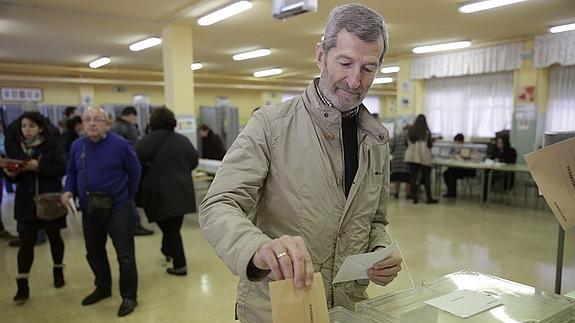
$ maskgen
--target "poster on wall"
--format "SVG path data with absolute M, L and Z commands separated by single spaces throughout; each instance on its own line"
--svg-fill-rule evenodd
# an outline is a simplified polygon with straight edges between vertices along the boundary
M 176 117 L 177 121 L 176 132 L 182 134 L 190 139 L 190 140 L 195 147 L 197 147 L 197 141 L 196 130 L 197 126 L 195 117 L 191 115 L 178 115 Z
M 1 99 L 2 101 L 15 102 L 39 102 L 43 101 L 43 92 L 41 88 L 22 88 L 6 87 L 2 87 L 0 91 Z
M 524 103 L 518 105 L 515 110 L 515 116 L 517 127 L 517 129 L 526 130 L 530 128 L 530 123 L 536 120 L 536 109 L 535 104 L 531 103 Z
M 533 86 L 524 86 L 526 87 L 521 87 L 520 90 L 517 100 L 518 103 L 533 103 L 534 101 L 535 87 Z
M 411 81 L 407 80 L 405 80 L 401 82 L 401 91 L 405 93 L 407 93 L 411 92 Z
M 409 105 L 410 101 L 408 97 L 402 97 L 401 101 L 402 105 L 402 106 L 404 109 L 408 109 L 409 107 Z

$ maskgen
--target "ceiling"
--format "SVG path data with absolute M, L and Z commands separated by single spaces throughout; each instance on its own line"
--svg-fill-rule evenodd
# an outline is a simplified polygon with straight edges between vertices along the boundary
M 138 52 L 130 52 L 127 45 L 151 36 L 161 36 L 162 28 L 170 24 L 187 24 L 193 26 L 194 61 L 205 64 L 201 74 L 249 76 L 256 70 L 282 66 L 285 73 L 275 78 L 294 79 L 305 79 L 317 74 L 314 58 L 314 45 L 321 38 L 328 13 L 335 6 L 346 1 L 318 0 L 319 8 L 318 13 L 307 13 L 281 21 L 271 17 L 271 0 L 253 0 L 253 8 L 241 14 L 207 27 L 198 26 L 194 16 L 226 1 L 218 0 L 91 0 L 22 0 L 0 1 L 0 62 L 8 62 L 86 67 L 88 62 L 101 56 L 109 56 L 113 61 L 105 69 L 153 70 L 162 70 L 162 53 L 161 46 Z M 457 12 L 460 0 L 384 0 L 356 1 L 381 12 L 390 28 L 390 49 L 385 64 L 392 63 L 399 57 L 409 55 L 413 46 L 469 39 L 475 45 L 502 41 L 546 33 L 549 26 L 566 23 L 575 22 L 575 0 L 532 0 L 502 8 L 466 15 Z M 271 48 L 272 56 L 237 62 L 231 59 L 232 54 L 259 48 Z

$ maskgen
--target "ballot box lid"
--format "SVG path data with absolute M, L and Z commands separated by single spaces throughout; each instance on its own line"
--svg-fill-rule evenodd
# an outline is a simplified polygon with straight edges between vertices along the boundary
M 537 290 L 535 288 L 500 278 L 471 271 L 465 270 L 453 273 L 425 282 L 419 287 L 382 296 L 361 302 L 356 305 L 356 313 L 377 322 L 400 323 L 480 323 L 503 322 L 528 322 L 532 323 L 543 322 L 548 323 L 575 322 L 575 300 L 562 296 Z M 504 304 L 465 318 L 460 317 L 427 304 L 424 302 L 461 290 L 469 290 L 493 297 Z

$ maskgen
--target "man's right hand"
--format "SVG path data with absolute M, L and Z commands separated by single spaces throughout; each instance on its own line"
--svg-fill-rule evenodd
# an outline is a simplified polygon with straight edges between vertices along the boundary
M 60 199 L 61 203 L 66 207 L 70 207 L 69 205 L 69 201 L 73 196 L 74 195 L 70 192 L 65 192 L 61 195 Z
M 271 270 L 277 280 L 289 279 L 293 278 L 295 287 L 300 288 L 308 287 L 312 285 L 314 271 L 311 257 L 304 240 L 298 236 L 291 236 L 285 235 L 281 237 L 261 246 L 256 252 L 252 259 L 253 264 L 259 269 L 264 270 Z

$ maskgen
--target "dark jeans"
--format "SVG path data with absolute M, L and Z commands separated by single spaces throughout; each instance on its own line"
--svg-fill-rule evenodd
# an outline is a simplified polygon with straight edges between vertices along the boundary
M 173 265 L 175 269 L 178 269 L 186 266 L 186 259 L 180 232 L 184 217 L 180 216 L 161 221 L 157 221 L 157 223 L 163 233 L 161 250 L 164 255 L 173 258 Z
M 111 238 L 118 258 L 120 273 L 120 292 L 123 299 L 137 299 L 138 278 L 135 258 L 134 237 L 134 225 L 133 206 L 132 202 L 129 202 L 121 207 L 113 210 L 111 216 L 106 220 L 102 220 L 91 216 L 84 212 L 83 219 L 83 226 L 88 262 L 95 276 L 95 284 L 97 288 L 106 291 L 111 290 L 112 282 L 110 268 L 106 251 L 106 243 L 108 234 Z
M 38 229 L 32 229 L 19 231 L 20 245 L 18 253 L 18 273 L 23 274 L 29 273 L 34 259 L 34 249 L 37 241 Z M 53 261 L 55 265 L 61 265 L 63 260 L 64 250 L 64 243 L 60 233 L 60 228 L 56 229 L 50 229 L 46 230 L 50 246 Z
M 456 196 L 457 194 L 457 180 L 469 177 L 476 177 L 476 171 L 472 169 L 456 168 L 448 168 L 443 174 L 444 181 L 446 185 L 447 189 L 447 195 Z
M 431 167 L 419 164 L 412 163 L 408 163 L 410 171 L 411 187 L 411 192 L 414 203 L 418 201 L 418 195 L 419 187 L 420 186 L 416 185 L 419 174 L 421 174 L 421 183 L 423 183 L 425 190 L 427 201 L 429 201 L 433 199 L 431 195 L 431 180 L 430 182 Z

